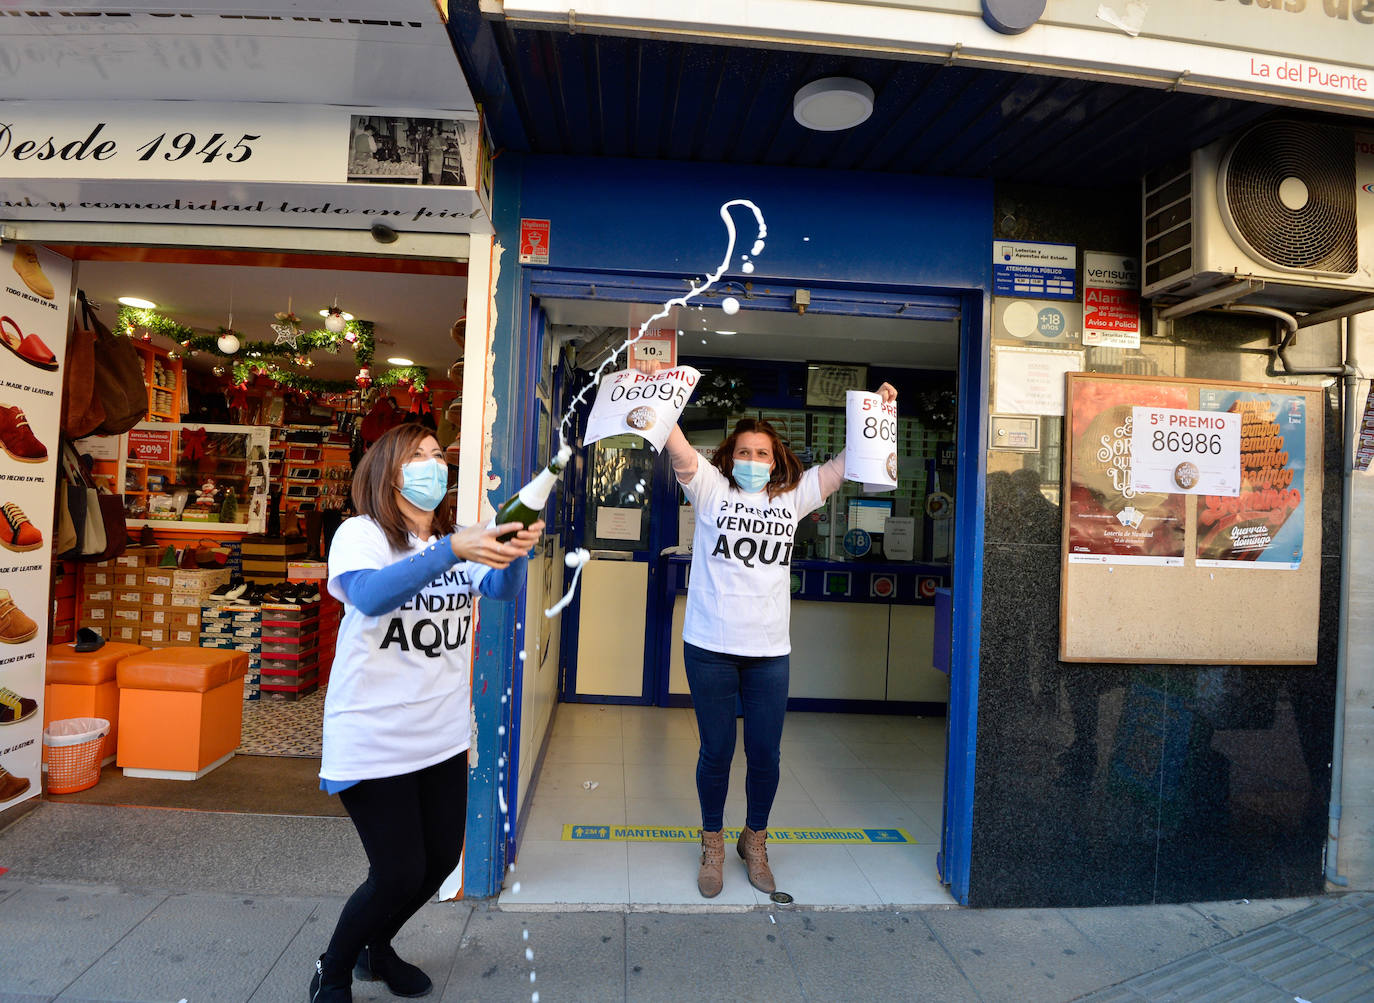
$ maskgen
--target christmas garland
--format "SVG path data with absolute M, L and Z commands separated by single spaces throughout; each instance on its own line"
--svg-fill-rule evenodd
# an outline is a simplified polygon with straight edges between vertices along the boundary
M 266 341 L 244 341 L 239 332 L 221 328 L 214 334 L 197 334 L 194 330 L 152 310 L 124 306 L 117 315 L 117 325 L 128 335 L 139 329 L 162 335 L 181 344 L 189 353 L 202 351 L 224 358 L 242 354 L 255 358 L 265 357 L 288 358 L 307 354 L 318 348 L 337 354 L 347 342 L 345 335 L 351 333 L 357 338 L 352 348 L 359 368 L 370 366 L 374 355 L 375 345 L 372 322 L 360 320 L 347 321 L 343 332 L 335 333 L 322 329 L 301 333 L 297 338 L 297 347 Z M 218 345 L 219 337 L 230 332 L 241 340 L 239 351 L 231 354 L 223 352 Z
M 240 387 L 247 387 L 255 376 L 262 376 L 273 381 L 282 387 L 296 391 L 315 394 L 334 394 L 352 392 L 358 389 L 355 381 L 326 380 L 302 375 L 276 366 L 271 363 L 259 363 L 240 361 L 233 364 L 232 372 L 233 382 Z
M 383 388 L 389 388 L 399 384 L 408 384 L 411 390 L 422 391 L 427 388 L 428 372 L 423 366 L 405 366 L 391 369 L 375 377 L 374 384 Z

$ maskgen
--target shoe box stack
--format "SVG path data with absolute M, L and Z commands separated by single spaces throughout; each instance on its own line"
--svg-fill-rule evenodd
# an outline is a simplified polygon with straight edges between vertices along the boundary
M 79 626 L 96 629 L 105 639 L 147 644 L 142 639 L 145 605 L 151 610 L 170 606 L 170 597 L 161 603 L 145 602 L 145 570 L 158 559 L 156 547 L 128 547 L 124 554 L 107 561 L 90 563 L 83 566 Z
M 318 602 L 268 602 L 263 607 L 262 662 L 261 688 L 264 700 L 295 701 L 316 691 L 318 687 L 319 623 Z
M 260 700 L 260 690 L 262 655 L 263 609 L 258 605 L 237 601 L 238 597 L 214 596 L 206 599 L 201 608 L 201 648 L 244 651 L 249 657 L 249 666 L 244 678 L 244 700 Z
M 317 586 L 319 598 L 315 603 L 318 619 L 318 651 L 317 660 L 319 685 L 327 685 L 334 655 L 338 630 L 342 615 L 342 604 L 327 592 L 327 563 L 323 561 L 293 561 L 289 566 L 288 579 L 299 586 L 312 585 Z
M 229 583 L 231 572 L 227 569 L 180 569 L 159 568 L 159 572 L 170 572 L 172 581 L 172 601 L 168 644 L 172 646 L 201 646 L 202 606 L 209 601 L 214 590 Z
M 287 563 L 305 554 L 307 547 L 304 537 L 269 537 L 253 535 L 245 537 L 241 545 L 243 577 L 249 582 L 268 585 L 283 584 L 287 581 Z

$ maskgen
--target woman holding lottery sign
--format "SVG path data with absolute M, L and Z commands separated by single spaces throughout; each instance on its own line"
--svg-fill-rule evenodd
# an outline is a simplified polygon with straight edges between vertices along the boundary
M 769 422 L 745 417 L 704 464 L 679 428 L 674 427 L 666 444 L 675 475 L 694 508 L 693 554 L 683 632 L 685 666 L 701 740 L 696 775 L 702 818 L 701 857 L 697 888 L 704 897 L 714 897 L 723 889 L 723 815 L 736 736 L 736 700 L 743 704 L 747 817 L 736 847 L 754 887 L 769 894 L 776 889 L 766 850 L 768 819 L 780 777 L 780 742 L 788 695 L 790 640 L 790 560 L 797 522 L 822 505 L 844 480 L 844 453 L 806 471 Z M 896 400 L 897 390 L 885 382 L 878 391 L 884 403 Z

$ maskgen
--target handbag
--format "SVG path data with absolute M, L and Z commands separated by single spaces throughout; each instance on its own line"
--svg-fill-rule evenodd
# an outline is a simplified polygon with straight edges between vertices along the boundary
M 77 295 L 83 305 L 85 321 L 95 335 L 93 352 L 94 362 L 94 392 L 105 413 L 97 431 L 109 435 L 123 434 L 145 418 L 148 407 L 148 396 L 143 360 L 129 338 L 114 335 L 89 306 L 82 292 Z
M 78 292 L 82 314 L 82 322 L 74 324 L 68 350 L 63 382 L 63 434 L 72 439 L 78 439 L 96 432 L 106 416 L 100 397 L 95 391 L 95 347 L 97 335 L 91 324 L 89 306 L 82 292 Z
M 86 467 L 70 442 L 63 440 L 63 469 L 68 507 L 79 542 L 74 551 L 62 557 L 88 562 L 100 562 L 119 556 L 127 549 L 128 537 L 122 496 L 100 490 L 92 480 Z M 81 512 L 81 518 L 76 517 L 78 508 Z

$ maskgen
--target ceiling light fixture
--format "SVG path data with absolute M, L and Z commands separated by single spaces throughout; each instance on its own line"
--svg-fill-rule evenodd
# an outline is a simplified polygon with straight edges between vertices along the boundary
M 137 297 L 129 296 L 118 297 L 118 302 L 124 305 L 138 309 L 146 309 L 150 310 L 156 308 L 157 304 L 149 300 Z
M 737 334 L 737 331 L 721 330 L 716 330 L 715 332 L 717 335 L 730 336 Z
M 415 364 L 412 359 L 397 356 L 397 357 L 386 358 L 386 363 L 397 366 L 411 366 Z
M 873 89 L 861 80 L 845 77 L 830 77 L 814 81 L 801 87 L 794 96 L 794 118 L 803 127 L 816 131 L 829 132 L 850 129 L 864 122 L 872 115 L 875 96 Z

